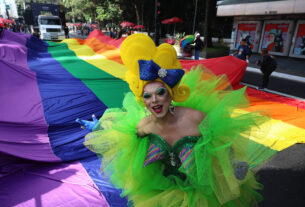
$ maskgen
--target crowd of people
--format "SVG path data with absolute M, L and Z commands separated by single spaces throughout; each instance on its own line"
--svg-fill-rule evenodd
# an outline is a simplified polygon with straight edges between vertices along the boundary
M 109 36 L 115 39 L 120 39 L 123 35 L 126 36 L 131 36 L 129 35 L 134 34 L 134 30 L 133 29 L 128 27 L 126 28 L 122 27 L 124 28 L 118 27 L 119 28 L 114 27 L 112 28 L 107 29 L 106 27 L 106 31 L 110 30 L 109 31 Z
M 0 23 L 0 27 L 3 29 L 5 29 L 9 31 L 18 32 L 26 32 L 26 25 L 25 25 L 21 23 Z

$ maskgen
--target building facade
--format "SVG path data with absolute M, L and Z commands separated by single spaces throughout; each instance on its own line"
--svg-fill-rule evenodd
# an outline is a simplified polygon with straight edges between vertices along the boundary
M 271 54 L 275 55 L 301 58 L 305 58 L 305 0 L 264 0 L 266 1 L 258 0 L 224 0 L 222 1 L 218 1 L 217 6 L 217 16 L 230 16 L 234 17 L 234 20 L 231 37 L 231 50 L 236 49 L 239 45 L 241 39 L 246 39 L 253 52 L 260 52 L 262 48 L 267 48 Z
M 17 9 L 16 2 L 15 0 L 0 0 L 0 15 L 4 18 L 18 18 L 18 13 Z

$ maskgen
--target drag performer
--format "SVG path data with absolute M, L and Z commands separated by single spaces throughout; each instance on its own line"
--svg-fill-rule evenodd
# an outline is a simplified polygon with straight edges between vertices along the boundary
M 247 106 L 247 100 L 244 95 L 245 89 L 231 90 L 225 76 L 217 77 L 201 65 L 187 73 L 183 70 L 173 47 L 168 44 L 162 44 L 157 49 L 152 39 L 143 34 L 134 34 L 125 39 L 120 48 L 121 55 L 123 62 L 127 68 L 126 79 L 132 92 L 126 95 L 121 109 L 107 109 L 100 120 L 92 122 L 77 120 L 84 126 L 94 130 L 86 138 L 85 145 L 90 149 L 98 154 L 102 155 L 102 162 L 101 173 L 107 176 L 116 187 L 123 189 L 122 196 L 127 196 L 131 205 L 149 207 L 161 207 L 205 206 L 209 207 L 224 206 L 236 206 L 243 207 L 256 205 L 261 198 L 256 191 L 262 186 L 257 182 L 251 169 L 256 165 L 264 161 L 273 154 L 272 150 L 248 139 L 251 132 L 257 132 L 258 126 L 268 119 L 257 113 L 247 113 L 240 108 Z M 266 134 L 262 132 L 251 135 L 258 139 Z

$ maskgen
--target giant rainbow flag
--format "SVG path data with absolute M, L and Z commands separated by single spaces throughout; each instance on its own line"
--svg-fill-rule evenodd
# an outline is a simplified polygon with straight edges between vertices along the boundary
M 126 199 L 120 197 L 120 189 L 115 189 L 107 179 L 99 173 L 100 159 L 83 145 L 84 137 L 89 132 L 81 129 L 75 121 L 76 117 L 89 120 L 93 114 L 100 118 L 108 107 L 120 107 L 125 93 L 129 91 L 128 85 L 124 80 L 125 68 L 120 57 L 119 49 L 123 39 L 114 40 L 97 30 L 93 31 L 86 40 L 76 39 L 67 39 L 59 43 L 45 42 L 31 36 L 20 33 L 15 33 L 4 30 L 0 39 L 0 206 L 68 206 L 113 206 L 126 206 Z M 247 91 L 251 106 L 244 111 L 268 110 L 272 118 L 269 124 L 270 132 L 262 144 L 279 151 L 295 144 L 305 142 L 305 105 L 304 101 L 284 97 L 248 88 Z M 230 56 L 219 58 L 196 61 L 181 60 L 183 67 L 188 69 L 200 63 L 204 65 L 217 75 L 226 74 L 232 85 L 236 88 L 242 87 L 239 83 L 245 71 L 246 66 L 245 62 Z

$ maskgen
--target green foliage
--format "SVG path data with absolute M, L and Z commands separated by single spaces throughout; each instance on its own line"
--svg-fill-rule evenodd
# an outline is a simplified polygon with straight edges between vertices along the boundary
M 65 0 L 64 3 L 65 6 L 68 10 L 67 14 L 75 19 L 78 17 L 82 17 L 86 16 L 86 13 L 88 16 L 88 10 L 90 7 L 90 0 Z
M 80 18 L 84 18 L 88 22 L 90 18 L 93 23 L 97 20 L 99 20 L 105 23 L 109 22 L 116 23 L 118 24 L 122 19 L 122 11 L 120 8 L 120 1 L 118 0 L 105 0 L 101 1 L 97 0 L 64 0 L 64 4 L 67 9 L 68 9 L 68 13 L 67 14 L 75 19 Z
M 108 21 L 116 23 L 120 23 L 118 22 L 121 21 L 122 10 L 120 9 L 119 2 L 115 0 L 107 0 L 100 2 L 100 3 L 97 7 L 96 11 L 97 15 L 97 19 L 98 19 L 102 21 Z

